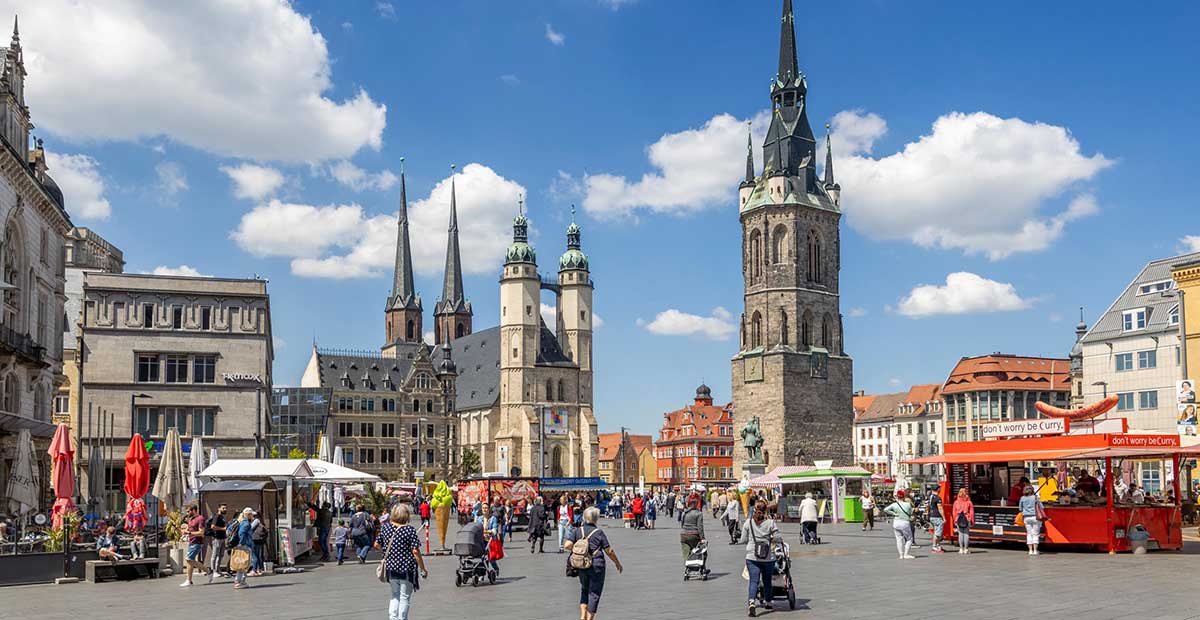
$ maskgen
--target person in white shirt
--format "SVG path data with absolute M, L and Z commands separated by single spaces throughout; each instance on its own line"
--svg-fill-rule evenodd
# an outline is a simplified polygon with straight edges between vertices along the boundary
M 805 492 L 805 499 L 800 502 L 800 511 L 803 539 L 804 543 L 809 544 L 819 544 L 819 539 L 817 536 L 818 514 L 819 510 L 817 501 L 813 497 L 812 492 Z

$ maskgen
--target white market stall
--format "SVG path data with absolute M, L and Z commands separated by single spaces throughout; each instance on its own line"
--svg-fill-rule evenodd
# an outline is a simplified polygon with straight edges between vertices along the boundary
M 279 512 L 281 519 L 276 525 L 277 534 L 280 540 L 281 562 L 291 563 L 296 556 L 309 550 L 312 535 L 307 511 L 303 502 L 307 501 L 311 488 L 310 480 L 316 476 L 304 459 L 221 459 L 208 466 L 198 476 L 201 482 L 240 480 L 272 480 L 281 492 L 283 504 Z M 235 512 L 241 508 L 231 506 L 231 512 Z
M 820 506 L 819 513 L 823 522 L 827 517 L 834 522 L 860 519 L 861 508 L 855 508 L 858 495 L 861 491 L 863 482 L 870 479 L 871 473 L 859 466 L 833 467 L 831 462 L 819 461 L 814 465 L 786 466 L 779 467 L 764 475 L 750 480 L 749 487 L 773 490 L 780 501 L 780 514 L 787 518 L 799 518 L 799 502 L 807 491 L 812 491 Z

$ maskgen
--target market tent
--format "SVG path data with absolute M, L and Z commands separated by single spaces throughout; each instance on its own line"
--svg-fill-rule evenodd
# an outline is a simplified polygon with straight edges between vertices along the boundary
M 306 463 L 304 459 L 221 459 L 209 465 L 199 476 L 202 482 L 231 478 L 238 479 L 299 478 L 313 478 L 313 473 Z
M 606 490 L 610 487 L 608 484 L 598 477 L 580 477 L 578 478 L 545 478 L 541 479 L 538 486 L 541 491 L 548 492 L 583 491 Z
M 351 484 L 381 481 L 378 476 L 360 471 L 320 459 L 306 459 L 305 462 L 312 473 L 311 477 L 297 476 L 299 481 L 326 484 Z

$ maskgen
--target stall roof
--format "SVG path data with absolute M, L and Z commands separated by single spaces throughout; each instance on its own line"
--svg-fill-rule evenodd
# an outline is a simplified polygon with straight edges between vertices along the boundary
M 243 491 L 261 491 L 265 489 L 277 490 L 272 480 L 223 480 L 208 482 L 202 485 L 199 490 L 201 493 L 218 492 Z
M 311 478 L 299 477 L 301 480 L 329 484 L 350 484 L 368 482 L 375 482 L 381 479 L 377 476 L 319 459 L 307 459 L 306 463 L 312 474 Z
M 820 469 L 811 465 L 802 465 L 798 466 L 781 466 L 762 476 L 749 480 L 749 486 L 757 488 L 767 488 L 791 481 L 808 478 L 826 478 L 838 476 L 853 477 L 867 477 L 871 475 L 869 471 L 857 466 L 837 467 L 826 469 Z
M 584 477 L 580 478 L 542 478 L 539 482 L 539 489 L 543 491 L 579 491 L 602 490 L 608 489 L 609 485 L 598 477 Z
M 231 478 L 244 479 L 285 478 L 311 478 L 315 475 L 303 459 L 226 459 L 222 458 L 212 464 L 199 474 L 199 478 L 206 480 Z

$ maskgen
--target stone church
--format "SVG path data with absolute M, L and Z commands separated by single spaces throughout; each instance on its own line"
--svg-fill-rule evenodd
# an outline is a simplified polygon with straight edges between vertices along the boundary
M 328 433 L 335 444 L 358 456 L 356 467 L 392 478 L 409 478 L 416 469 L 438 469 L 452 475 L 466 450 L 477 452 L 483 472 L 532 476 L 592 476 L 597 475 L 599 442 L 592 404 L 592 287 L 587 258 L 581 248 L 581 228 L 572 221 L 566 232 L 567 248 L 559 260 L 557 278 L 539 275 L 535 250 L 528 240 L 528 220 L 522 212 L 514 219 L 512 244 L 507 249 L 500 278 L 500 325 L 479 331 L 474 330 L 473 308 L 464 291 L 455 188 L 452 178 L 446 258 L 442 295 L 433 308 L 434 346 L 423 342 L 423 303 L 415 290 L 403 170 L 393 288 L 385 307 L 385 342 L 378 353 L 315 349 L 300 385 L 334 388 Z M 556 324 L 553 332 L 541 319 L 542 291 L 556 295 Z M 376 459 L 363 464 L 362 457 Z
M 771 86 L 772 119 L 762 148 L 763 174 L 756 175 L 752 142 L 748 145 L 745 179 L 739 188 L 739 213 L 742 230 L 744 301 L 739 352 L 732 358 L 732 386 L 735 436 L 754 416 L 760 419 L 766 469 L 827 459 L 844 464 L 852 463 L 852 359 L 845 353 L 839 293 L 840 249 L 840 187 L 835 181 L 828 138 L 823 180 L 816 172 L 816 143 L 808 118 L 806 77 L 799 71 L 791 0 L 784 0 L 778 72 Z M 735 449 L 735 475 L 740 476 L 746 453 L 739 442 Z

